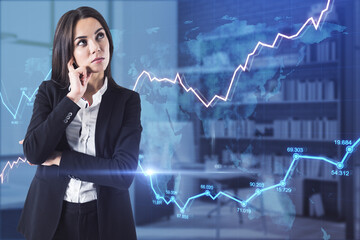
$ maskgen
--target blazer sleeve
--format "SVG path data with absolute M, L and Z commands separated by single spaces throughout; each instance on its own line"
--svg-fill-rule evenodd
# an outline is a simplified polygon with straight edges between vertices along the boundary
M 62 137 L 66 128 L 72 121 L 81 107 L 65 96 L 53 109 L 51 99 L 54 95 L 56 90 L 54 87 L 49 87 L 47 81 L 44 81 L 39 87 L 34 103 L 32 118 L 31 118 L 23 144 L 24 155 L 29 162 L 33 164 L 39 165 L 46 161 L 50 155 L 54 152 Z
M 71 175 L 76 177 L 83 181 L 92 182 L 99 185 L 114 187 L 120 189 L 128 189 L 131 184 L 138 165 L 139 146 L 141 137 L 142 128 L 140 118 L 141 107 L 139 94 L 134 91 L 125 104 L 124 115 L 120 132 L 116 142 L 114 153 L 111 158 L 107 158 L 97 157 L 74 151 L 63 151 L 61 159 L 59 172 L 60 174 Z

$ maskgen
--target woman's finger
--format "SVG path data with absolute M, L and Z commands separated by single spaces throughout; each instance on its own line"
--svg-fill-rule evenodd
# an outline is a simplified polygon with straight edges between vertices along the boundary
M 83 80 L 84 73 L 85 69 L 84 67 L 80 67 L 76 68 L 77 69 L 71 68 L 74 70 L 69 72 L 70 83 L 72 84 L 76 84 L 77 80 L 78 81 L 82 82 Z
M 85 85 L 86 78 L 88 73 L 87 74 L 87 69 L 85 66 L 83 69 L 82 75 L 82 79 Z

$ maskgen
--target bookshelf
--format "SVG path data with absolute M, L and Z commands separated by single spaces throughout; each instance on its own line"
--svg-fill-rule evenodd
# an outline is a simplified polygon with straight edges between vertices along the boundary
M 344 146 L 334 145 L 334 139 L 357 139 L 359 135 L 359 121 L 360 112 L 358 104 L 359 80 L 359 61 L 360 37 L 356 30 L 359 26 L 359 1 L 340 0 L 335 2 L 327 19 L 327 23 L 338 24 L 346 27 L 346 34 L 337 34 L 316 44 L 305 45 L 303 49 L 304 58 L 299 66 L 294 60 L 290 47 L 284 47 L 284 40 L 279 47 L 283 49 L 284 58 L 292 62 L 283 71 L 295 70 L 289 78 L 281 80 L 281 92 L 266 101 L 258 98 L 256 104 L 239 101 L 217 102 L 216 108 L 222 110 L 204 109 L 200 106 L 196 111 L 201 114 L 200 120 L 194 121 L 195 130 L 195 137 L 198 161 L 202 162 L 214 160 L 228 164 L 230 159 L 239 159 L 244 154 L 255 162 L 254 167 L 260 168 L 265 173 L 274 173 L 273 161 L 283 163 L 291 154 L 285 150 L 290 146 L 305 148 L 309 154 L 338 159 L 344 155 Z M 333 198 L 323 204 L 325 215 L 322 220 L 346 221 L 346 239 L 358 239 L 360 235 L 360 208 L 357 203 L 360 198 L 358 175 L 360 171 L 358 157 L 360 153 L 356 153 L 348 163 L 347 169 L 354 172 L 348 177 L 332 176 L 323 164 L 313 166 L 305 161 L 301 169 L 302 174 L 294 173 L 292 184 L 298 190 L 294 200 L 297 214 L 311 217 L 309 203 L 303 199 L 318 199 L 318 195 L 312 197 L 307 190 L 312 189 L 323 199 L 326 192 L 333 194 Z M 179 23 L 192 18 L 202 32 L 211 31 L 214 16 L 240 16 L 239 20 L 246 19 L 250 25 L 272 20 L 265 14 L 247 14 L 257 7 L 242 2 L 239 8 L 234 0 L 231 8 L 226 8 L 226 4 L 215 5 L 217 10 L 208 15 L 194 14 L 209 11 L 209 7 L 201 0 L 195 4 L 186 1 L 179 4 Z M 178 65 L 187 74 L 199 76 L 199 82 L 211 74 L 231 74 L 234 70 L 226 65 L 218 68 L 192 66 L 179 50 Z M 256 115 L 239 118 L 240 114 L 221 117 L 218 112 L 231 112 L 244 113 L 250 107 L 256 107 Z M 192 28 L 179 26 L 179 43 L 183 42 L 181 38 Z M 261 10 L 275 12 L 273 5 L 264 5 Z M 236 30 L 230 36 L 226 36 L 229 42 L 236 38 Z M 212 36 L 208 41 L 216 41 L 216 36 Z M 245 125 L 249 127 L 242 130 L 237 128 Z M 277 8 L 281 9 L 283 3 L 279 2 Z M 279 174 L 274 174 L 275 178 L 282 174 L 279 168 Z M 209 133 L 206 129 L 215 129 Z M 218 38 L 225 38 L 220 33 Z M 294 19 L 297 13 L 292 12 Z M 222 11 L 222 15 L 215 14 Z
M 305 154 L 324 156 L 335 159 L 339 159 L 341 155 L 340 147 L 334 144 L 334 139 L 339 139 L 341 130 L 341 108 L 340 103 L 341 95 L 340 87 L 341 71 L 339 71 L 339 55 L 338 50 L 341 43 L 341 37 L 316 44 L 306 45 L 306 54 L 302 62 L 296 69 L 290 78 L 282 79 L 279 93 L 265 101 L 259 97 L 253 116 L 242 119 L 210 119 L 202 123 L 205 129 L 212 129 L 201 136 L 200 155 L 216 159 L 222 164 L 231 164 L 231 159 L 241 159 L 245 150 L 251 145 L 252 149 L 251 157 L 247 156 L 254 163 L 246 166 L 261 169 L 263 174 L 270 174 L 279 179 L 286 174 L 292 159 L 292 153 L 286 151 L 288 147 L 294 147 L 301 148 Z M 332 174 L 333 166 L 317 161 L 299 161 L 297 170 L 293 175 L 294 186 L 298 191 L 293 197 L 298 215 L 316 217 L 310 207 L 307 199 L 311 197 L 308 188 L 313 184 L 316 191 L 312 194 L 317 194 L 315 199 L 322 198 L 325 218 L 329 220 L 343 220 L 343 215 L 340 203 L 340 177 Z M 337 210 L 327 209 L 330 205 L 321 189 L 322 183 L 331 185 L 337 199 L 331 201 L 336 202 Z M 238 102 L 225 102 L 219 104 L 218 108 L 228 108 L 234 106 L 239 109 L 245 108 L 250 104 Z M 300 194 L 301 200 L 297 199 Z
M 342 56 L 339 51 L 342 45 L 342 36 L 335 36 L 316 44 L 304 45 L 304 57 L 300 64 L 295 63 L 285 66 L 284 71 L 293 71 L 289 77 L 280 80 L 280 88 L 278 93 L 267 99 L 257 96 L 257 102 L 251 103 L 233 100 L 225 102 L 218 101 L 212 110 L 199 106 L 196 111 L 201 114 L 202 121 L 194 122 L 195 126 L 200 126 L 195 133 L 195 137 L 198 141 L 198 161 L 204 163 L 211 162 L 223 167 L 234 166 L 241 168 L 259 168 L 263 174 L 272 175 L 276 181 L 281 179 L 285 174 L 291 163 L 293 153 L 286 150 L 289 146 L 303 149 L 303 154 L 316 155 L 338 160 L 342 155 L 341 146 L 334 144 L 334 140 L 341 138 L 342 114 L 343 110 L 341 106 L 342 92 L 341 86 L 342 72 L 340 62 Z M 305 160 L 300 161 L 292 177 L 292 188 L 297 190 L 290 195 L 294 202 L 297 214 L 302 216 L 317 217 L 309 206 L 308 199 L 312 197 L 307 189 L 313 185 L 316 190 L 313 194 L 315 199 L 322 199 L 324 211 L 323 219 L 340 221 L 344 219 L 344 215 L 341 204 L 341 177 L 331 174 L 335 168 L 331 165 L 322 162 Z M 187 75 L 200 80 L 214 74 L 221 76 L 230 75 L 234 69 L 226 67 L 212 69 L 187 66 L 179 64 Z M 218 112 L 245 112 L 248 107 L 255 107 L 254 113 L 249 116 L 241 118 L 224 116 L 220 118 Z M 327 208 L 332 205 L 326 199 L 323 185 L 329 184 L 337 199 L 331 201 L 336 203 L 336 210 Z M 292 54 L 289 49 L 283 42 L 277 54 L 285 59 Z M 216 36 L 203 41 L 217 41 Z M 224 36 L 219 36 L 219 40 L 224 41 Z M 229 39 L 237 39 L 233 35 Z

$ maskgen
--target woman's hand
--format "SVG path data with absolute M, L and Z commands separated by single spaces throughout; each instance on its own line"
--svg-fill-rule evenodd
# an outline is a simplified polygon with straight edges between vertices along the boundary
M 23 139 L 19 141 L 20 142 L 18 143 L 22 145 L 24 141 L 24 139 Z M 33 164 L 28 161 L 27 162 L 28 164 L 32 166 L 34 166 L 34 164 Z
M 75 69 L 73 65 L 74 64 L 74 60 L 72 57 L 68 63 L 69 77 L 70 82 L 71 90 L 67 95 L 70 99 L 76 103 L 79 101 L 86 91 L 89 80 L 92 74 L 90 68 L 89 68 L 85 66 L 81 66 Z
M 55 151 L 42 165 L 45 166 L 50 166 L 54 165 L 59 166 L 60 164 L 62 153 L 62 152 Z

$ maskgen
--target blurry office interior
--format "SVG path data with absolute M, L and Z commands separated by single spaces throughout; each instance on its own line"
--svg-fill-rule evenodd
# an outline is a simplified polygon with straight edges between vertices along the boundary
M 360 239 L 360 167 L 356 148 L 347 161 L 342 171 L 325 161 L 302 160 L 291 166 L 294 153 L 321 157 L 339 162 L 346 153 L 346 147 L 354 143 L 360 136 L 360 102 L 358 98 L 360 70 L 356 66 L 360 65 L 360 0 L 333 0 L 331 6 L 331 11 L 326 17 L 327 27 L 335 30 L 318 42 L 309 40 L 315 31 L 312 25 L 302 36 L 309 41 L 282 40 L 276 49 L 263 48 L 254 60 L 250 71 L 237 75 L 227 101 L 218 100 L 206 108 L 192 92 L 186 92 L 179 84 L 151 81 L 144 75 L 140 79 L 136 90 L 141 94 L 143 134 L 140 159 L 144 171 L 153 165 L 154 175 L 144 175 L 140 168 L 130 189 L 139 240 L 180 239 L 319 239 Z M 115 47 L 112 63 L 113 78 L 122 86 L 132 89 L 142 70 L 148 70 L 151 76 L 174 78 L 178 71 L 185 88 L 192 87 L 202 93 L 199 98 L 209 102 L 215 94 L 225 95 L 236 67 L 244 63 L 248 53 L 252 51 L 259 39 L 272 44 L 275 30 L 293 35 L 309 17 L 325 8 L 327 1 L 285 1 L 271 2 L 264 0 L 248 1 L 226 0 L 191 0 L 163 1 L 0 1 L 0 52 L 1 92 L 0 123 L 1 127 L 0 152 L 2 175 L 0 189 L 0 239 L 22 239 L 15 229 L 35 167 L 17 163 L 11 170 L 6 164 L 24 156 L 18 141 L 23 138 L 32 113 L 32 105 L 22 93 L 30 95 L 47 75 L 51 65 L 52 40 L 56 24 L 61 15 L 67 11 L 85 5 L 93 7 L 102 13 L 111 28 Z M 243 200 L 253 195 L 255 191 L 279 183 L 287 173 L 292 170 L 285 186 L 272 189 L 255 196 L 245 208 L 234 199 Z M 285 61 L 280 67 L 269 64 L 268 55 Z M 208 196 L 197 196 L 207 190 L 213 198 L 220 192 L 225 193 L 215 199 Z M 243 26 L 245 30 L 232 31 L 236 26 Z M 251 27 L 257 28 L 256 35 Z M 252 81 L 257 84 L 244 84 Z

